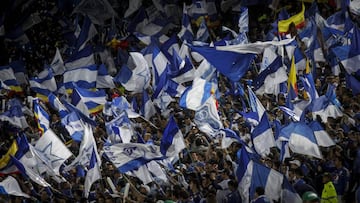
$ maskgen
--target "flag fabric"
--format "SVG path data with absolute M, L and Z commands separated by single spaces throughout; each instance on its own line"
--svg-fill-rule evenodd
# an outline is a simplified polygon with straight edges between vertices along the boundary
M 183 93 L 180 98 L 179 105 L 184 108 L 190 109 L 195 111 L 201 108 L 201 107 L 211 96 L 212 84 L 203 79 L 199 78 L 195 78 L 191 87 L 188 87 Z
M 65 71 L 64 61 L 63 60 L 59 49 L 57 46 L 55 55 L 50 65 L 51 69 L 53 70 L 53 74 L 56 75 L 60 75 L 64 73 Z
M 206 42 L 207 40 L 210 36 L 206 23 L 205 18 L 203 17 L 201 17 L 202 19 L 199 27 L 196 34 L 196 40 L 199 41 Z
M 279 56 L 275 56 L 271 63 L 269 62 L 265 62 L 265 61 L 262 63 L 270 63 L 270 64 L 267 65 L 266 68 L 264 68 L 254 80 L 252 84 L 253 84 L 256 91 L 258 89 L 265 84 L 265 81 L 268 76 L 273 73 L 277 72 L 278 69 L 283 66 L 282 62 L 282 58 Z M 271 60 L 270 58 L 269 60 Z
M 226 129 L 221 129 L 222 132 L 224 132 L 223 136 L 221 140 L 222 141 L 221 143 L 221 147 L 224 149 L 228 148 L 233 142 L 242 143 L 242 141 L 238 135 L 232 130 L 228 128 L 224 128 Z
M 16 60 L 11 62 L 10 61 L 9 66 L 12 68 L 16 79 L 20 85 L 24 84 L 28 84 L 28 80 L 27 75 L 25 75 L 26 70 L 25 69 L 25 62 L 21 60 Z
M 323 122 L 327 122 L 327 118 L 330 117 L 331 117 L 335 118 L 343 116 L 343 114 L 340 108 L 329 100 L 331 99 L 329 98 L 325 95 L 323 95 L 316 99 L 315 99 L 309 107 L 314 119 L 315 119 L 318 114 L 321 118 Z
M 305 23 L 305 15 L 304 17 L 305 12 L 305 8 L 304 4 L 302 4 L 302 8 L 301 12 L 287 19 L 278 21 L 278 30 L 279 34 L 283 34 L 288 33 L 289 29 L 289 25 L 292 23 L 294 23 L 296 28 L 299 29 L 303 27 L 304 27 Z
M 142 107 L 141 110 L 142 114 L 145 118 L 145 119 L 149 120 L 150 118 L 156 114 L 156 110 L 153 101 L 149 97 L 147 91 L 145 91 L 147 90 L 143 91 L 142 103 Z
M 81 141 L 83 137 L 84 130 L 84 126 L 83 122 L 78 115 L 77 112 L 71 112 L 61 119 L 61 122 L 62 124 L 66 129 L 67 130 L 74 141 L 81 142 Z
M 313 73 L 307 73 L 303 75 L 304 76 L 300 78 L 304 87 L 304 89 L 308 94 L 310 98 L 312 101 L 319 97 L 318 93 L 315 86 L 314 80 L 312 74 Z
M 16 79 L 13 69 L 9 66 L 0 66 L 0 81 L 1 81 L 6 85 L 13 91 L 18 92 L 22 92 L 22 89 Z
M 83 126 L 84 126 L 84 131 L 83 135 L 79 149 L 79 153 L 75 159 L 73 160 L 71 164 L 66 166 L 63 170 L 68 171 L 74 167 L 78 165 L 80 165 L 85 166 L 89 164 L 91 156 L 91 154 L 93 150 L 97 151 L 97 147 L 93 133 L 91 126 L 87 123 L 85 122 Z M 100 156 L 96 153 L 97 162 L 101 165 L 101 160 Z
M 29 80 L 30 86 L 33 91 L 37 93 L 38 97 L 44 101 L 48 101 L 47 95 L 53 92 L 56 92 L 58 88 L 54 77 L 51 69 L 45 69 L 44 71 L 40 72 L 38 76 Z
M 83 22 L 80 33 L 76 41 L 75 49 L 76 51 L 80 51 L 86 46 L 87 42 L 91 40 L 97 33 L 97 31 L 94 25 L 88 16 L 85 16 L 85 18 L 83 21 Z
M 79 2 L 75 8 L 74 7 L 73 13 L 79 13 L 83 15 L 84 16 L 89 16 L 90 20 L 95 24 L 102 25 L 104 25 L 105 21 L 117 15 L 110 3 L 106 0 L 84 0 Z
M 103 150 L 105 154 L 109 159 L 121 173 L 125 173 L 138 168 L 153 160 L 160 160 L 165 158 L 161 152 L 159 147 L 155 145 L 151 145 L 135 143 L 119 143 L 112 145 L 108 146 L 104 146 Z
M 348 74 L 356 73 L 356 72 L 360 70 L 360 69 L 358 66 L 358 65 L 360 62 L 360 29 L 356 26 L 354 26 L 353 30 L 353 34 L 350 40 L 351 42 L 347 58 L 341 61 L 344 66 L 344 67 Z
M 221 73 L 228 77 L 231 81 L 235 82 L 241 79 L 244 74 L 248 71 L 250 64 L 253 60 L 255 55 L 253 54 L 245 54 L 237 53 L 229 51 L 224 51 L 218 50 L 213 47 L 201 47 L 189 45 L 192 50 L 200 54 L 211 64 Z M 218 58 L 222 58 L 222 60 L 218 60 Z
M 34 114 L 38 124 L 38 128 L 41 132 L 41 134 L 44 134 L 45 131 L 49 129 L 50 123 L 50 119 L 49 115 L 46 111 L 40 104 L 38 99 L 36 99 L 32 102 L 34 102 L 33 106 L 34 110 Z
M 187 42 L 192 42 L 193 38 L 194 38 L 193 33 L 191 26 L 190 16 L 188 14 L 188 7 L 187 9 L 185 2 L 183 5 L 182 26 L 181 30 L 178 34 L 178 36 L 184 43 L 185 39 Z
M 135 68 L 131 70 L 127 66 L 123 66 L 119 72 L 119 77 L 121 77 L 119 82 L 123 85 L 126 90 L 129 91 L 136 93 L 140 93 L 144 91 L 148 86 L 149 88 L 151 75 L 149 67 L 147 62 L 142 54 L 137 52 L 130 52 L 130 55 L 132 59 L 135 64 Z
M 96 73 L 98 73 L 96 81 L 96 88 L 115 88 L 115 83 L 114 85 L 113 77 L 108 74 L 108 71 L 104 64 L 101 64 L 99 67 L 98 72 Z
M 64 85 L 67 90 L 71 90 L 71 89 L 75 88 L 74 84 L 81 88 L 89 89 L 97 87 L 96 86 L 97 73 L 97 69 L 96 65 L 92 65 L 90 66 L 82 67 L 71 70 L 66 71 L 63 76 L 64 78 Z
M 177 38 L 177 36 L 176 34 L 172 34 L 170 38 L 162 44 L 160 48 L 161 50 L 168 59 L 169 61 L 171 57 L 172 56 L 174 55 L 174 53 L 178 53 L 180 49 Z
M 67 71 L 78 68 L 90 66 L 95 64 L 95 61 L 92 47 L 88 45 L 89 46 L 85 46 L 82 50 L 74 52 L 64 63 L 65 67 L 65 71 Z
M 280 131 L 279 139 L 282 141 L 288 141 L 289 144 L 289 148 L 295 153 L 303 154 L 315 157 L 321 159 L 322 157 L 314 132 L 309 126 L 302 122 L 292 122 L 287 125 L 288 126 L 283 127 Z
M 113 144 L 116 143 L 120 143 L 120 141 L 123 143 L 129 143 L 134 133 L 134 131 L 129 118 L 126 112 L 127 111 L 123 111 L 113 119 L 110 121 L 105 123 L 106 131 L 109 137 L 109 139 Z
M 182 132 L 180 130 L 173 116 L 171 116 L 164 130 L 160 145 L 160 152 L 165 156 L 170 157 L 174 157 L 186 147 L 185 144 Z
M 36 143 L 34 148 L 37 152 L 42 154 L 42 161 L 49 164 L 49 167 L 55 171 L 56 175 L 60 175 L 59 169 L 64 162 L 73 155 L 72 153 L 66 146 L 59 138 L 51 129 L 48 129 L 38 140 Z
M 103 109 L 103 106 L 106 102 L 106 94 L 104 90 L 100 89 L 101 90 L 92 91 L 82 88 L 75 86 L 74 90 L 71 96 L 72 101 L 71 101 L 73 105 L 77 106 L 75 107 L 81 107 L 79 108 L 81 111 L 84 104 L 86 109 L 82 112 L 94 113 L 97 113 Z
M 215 136 L 218 131 L 223 128 L 223 125 L 220 119 L 216 105 L 216 101 L 212 96 L 207 99 L 207 101 L 197 110 L 196 110 L 194 119 L 194 123 L 198 126 L 199 130 L 209 135 Z
M 168 61 L 164 54 L 161 51 L 158 46 L 154 45 L 153 46 L 152 58 L 153 76 L 153 85 L 155 88 L 158 83 L 159 83 L 161 75 L 164 73 L 166 74 L 166 70 L 169 62 Z
M 316 138 L 316 140 L 319 146 L 325 147 L 329 147 L 335 145 L 335 143 L 331 137 L 329 135 L 324 129 L 318 121 L 312 121 L 312 122 L 308 124 L 310 128 L 314 131 L 314 134 Z
M 57 96 L 56 96 L 52 93 L 51 92 L 48 96 L 48 100 L 49 104 L 52 108 L 58 112 L 59 112 L 60 118 L 61 118 L 65 117 L 68 113 L 68 110 L 66 108 L 58 98 Z
M 84 186 L 84 196 L 87 198 L 89 194 L 92 184 L 96 181 L 100 179 L 101 179 L 101 175 L 100 166 L 98 162 L 97 161 L 97 155 L 96 157 L 97 151 L 96 153 L 95 148 L 93 148 L 91 156 L 89 165 L 88 170 L 86 174 Z
M 272 129 L 271 127 L 266 113 L 264 113 L 259 123 L 253 130 L 251 133 L 252 137 L 252 141 L 256 152 L 263 157 L 269 155 L 270 151 L 271 148 L 275 146 L 275 141 Z
M 259 122 L 263 115 L 266 111 L 260 100 L 259 100 L 255 94 L 252 90 L 250 86 L 248 86 L 248 93 L 249 101 L 251 109 L 251 111 L 257 113 L 258 117 L 257 117 Z
M 0 182 L 0 194 L 7 195 L 12 195 L 21 197 L 30 198 L 30 196 L 22 191 L 19 184 L 15 178 L 11 176 L 7 176 L 4 180 Z
M 359 80 L 354 76 L 346 73 L 346 84 L 347 88 L 348 88 L 352 90 L 352 94 L 355 96 L 359 94 L 360 94 L 360 80 Z
M 0 115 L 0 121 L 7 121 L 12 125 L 18 128 L 22 129 L 26 129 L 28 126 L 28 124 L 24 115 L 22 111 L 22 108 L 19 103 L 19 105 L 15 105 L 11 106 L 9 110 L 1 114 Z

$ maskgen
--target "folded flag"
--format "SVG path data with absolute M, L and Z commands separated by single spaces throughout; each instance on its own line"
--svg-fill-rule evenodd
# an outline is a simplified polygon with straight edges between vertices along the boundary
M 311 121 L 313 122 L 309 123 L 309 127 L 314 131 L 314 134 L 316 138 L 318 145 L 323 147 L 327 147 L 335 145 L 335 143 L 331 137 L 329 135 L 325 129 L 324 131 L 324 129 L 318 121 Z
M 160 151 L 160 147 L 154 145 L 150 145 L 135 143 L 120 143 L 109 146 L 104 146 L 103 150 L 105 154 L 111 161 L 121 173 L 125 173 L 129 171 L 134 170 L 140 167 L 153 160 L 160 160 L 166 158 Z
M 15 178 L 11 176 L 7 176 L 4 180 L 0 182 L 0 194 L 7 195 L 12 195 L 21 197 L 30 198 L 30 196 L 22 191 L 19 184 Z
M 97 155 L 96 157 L 97 151 L 96 152 L 94 147 L 91 154 L 91 156 L 90 161 L 87 173 L 86 174 L 84 186 L 84 196 L 87 198 L 89 194 L 92 184 L 96 181 L 100 179 L 101 179 L 101 175 L 100 166 L 98 162 L 97 161 Z
M 191 87 L 188 87 L 183 93 L 180 98 L 179 105 L 184 108 L 190 109 L 195 111 L 201 108 L 201 107 L 211 96 L 212 84 L 203 79 L 199 78 L 195 78 Z
M 291 123 L 281 129 L 280 132 L 279 139 L 282 141 L 288 141 L 289 144 L 289 148 L 295 153 L 303 154 L 315 157 L 321 159 L 322 157 L 314 132 L 309 126 L 302 122 L 291 122 Z
M 182 133 L 179 128 L 173 116 L 171 116 L 164 130 L 160 145 L 160 152 L 165 156 L 170 157 L 174 157 L 186 147 Z

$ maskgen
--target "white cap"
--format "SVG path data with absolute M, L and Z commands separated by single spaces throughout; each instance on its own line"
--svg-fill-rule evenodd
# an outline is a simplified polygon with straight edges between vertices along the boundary
M 288 162 L 291 164 L 294 164 L 299 167 L 301 166 L 301 164 L 299 160 L 293 160 Z

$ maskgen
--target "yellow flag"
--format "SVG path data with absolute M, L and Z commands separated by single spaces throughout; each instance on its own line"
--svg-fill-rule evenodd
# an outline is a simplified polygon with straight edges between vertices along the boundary
M 305 7 L 303 3 L 302 6 L 302 11 L 299 13 L 285 20 L 280 20 L 278 23 L 278 30 L 280 34 L 283 33 L 287 33 L 289 29 L 289 25 L 293 22 L 295 24 L 296 28 L 300 28 L 304 26 L 305 22 L 305 17 L 304 15 L 305 11 Z
M 0 168 L 4 168 L 8 163 L 10 159 L 10 156 L 14 156 L 16 153 L 18 149 L 18 147 L 15 139 L 5 155 L 2 156 L 0 160 Z

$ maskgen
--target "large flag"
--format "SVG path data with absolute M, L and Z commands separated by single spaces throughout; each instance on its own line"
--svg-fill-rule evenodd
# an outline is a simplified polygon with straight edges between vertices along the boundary
M 13 69 L 9 66 L 0 66 L 0 81 L 1 81 L 6 85 L 13 91 L 18 92 L 22 92 L 22 89 L 16 79 Z
M 87 89 L 95 88 L 96 86 L 97 73 L 97 69 L 96 65 L 92 65 L 90 66 L 82 67 L 70 70 L 65 72 L 63 76 L 64 78 L 64 85 L 66 89 L 73 89 L 76 85 L 79 87 Z
M 184 139 L 182 133 L 177 125 L 176 121 L 175 121 L 173 116 L 171 116 L 169 120 L 167 125 L 164 130 L 160 145 L 160 150 L 163 155 L 169 157 L 174 157 L 186 147 L 184 141 Z
M 309 126 L 314 132 L 314 134 L 316 138 L 318 145 L 323 147 L 327 147 L 335 145 L 335 143 L 331 137 L 329 135 L 325 129 L 324 131 L 324 129 L 318 121 L 312 121 L 309 125 Z
M 64 64 L 67 71 L 78 68 L 83 67 L 90 66 L 95 64 L 95 61 L 92 47 L 91 46 L 87 46 L 81 50 L 74 53 L 66 60 Z
M 99 66 L 98 73 L 96 83 L 96 88 L 115 88 L 115 83 L 114 85 L 113 77 L 108 74 L 108 71 L 104 64 L 102 64 Z
M 252 137 L 252 141 L 254 145 L 255 151 L 260 155 L 264 157 L 268 155 L 269 155 L 270 151 L 271 148 L 275 146 L 275 141 L 272 129 L 271 127 L 266 113 L 264 113 L 259 123 L 260 124 L 256 126 L 251 133 Z
M 35 145 L 35 149 L 41 156 L 41 158 L 43 162 L 48 164 L 48 166 L 56 172 L 56 175 L 60 175 L 59 169 L 62 164 L 71 156 L 73 155 L 71 152 L 66 146 L 59 138 L 51 129 L 48 129 L 40 138 L 36 143 Z
M 254 54 L 243 54 L 230 51 L 223 51 L 213 47 L 201 47 L 189 45 L 192 50 L 200 54 L 211 64 L 221 73 L 227 77 L 234 82 L 239 81 L 248 70 L 250 66 L 250 64 L 253 60 L 255 56 Z M 220 58 L 223 60 L 218 60 Z
M 351 40 L 351 44 L 348 46 L 344 46 L 344 49 L 340 49 L 342 48 L 340 47 L 333 48 L 333 50 L 344 66 L 345 70 L 349 74 L 355 73 L 360 70 L 359 66 L 358 65 L 360 62 L 360 29 L 356 26 L 354 26 L 353 30 L 353 34 L 350 40 Z
M 46 111 L 40 104 L 38 99 L 36 99 L 32 102 L 34 102 L 33 106 L 34 110 L 34 114 L 38 124 L 38 128 L 41 132 L 41 134 L 45 134 L 44 133 L 48 128 L 49 130 L 50 123 L 50 119 L 49 115 Z
M 80 165 L 85 166 L 89 164 L 91 156 L 91 153 L 93 152 L 93 148 L 96 152 L 97 151 L 97 147 L 93 133 L 91 126 L 87 123 L 85 121 L 84 126 L 84 131 L 81 143 L 79 149 L 79 153 L 76 158 L 72 161 L 72 163 L 64 168 L 65 172 L 78 165 Z M 97 157 L 97 161 L 101 166 L 101 160 L 100 156 L 96 153 Z
M 30 198 L 30 196 L 22 191 L 19 184 L 15 178 L 11 176 L 7 176 L 4 180 L 0 182 L 0 194 L 7 195 L 12 195 L 21 197 Z
M 83 24 L 81 28 L 81 30 L 76 42 L 75 49 L 75 50 L 80 51 L 86 46 L 87 42 L 91 40 L 97 33 L 97 31 L 94 25 L 88 16 L 85 16 L 85 19 L 83 20 Z
M 101 175 L 100 166 L 97 160 L 97 155 L 96 157 L 97 151 L 95 151 L 95 148 L 93 148 L 90 160 L 90 162 L 87 173 L 86 174 L 84 186 L 84 196 L 87 198 L 89 194 L 89 192 L 93 183 L 98 180 L 101 179 Z
M 182 28 L 180 29 L 182 30 L 178 33 L 178 37 L 183 41 L 191 42 L 193 39 L 194 38 L 193 33 L 191 26 L 190 16 L 188 14 L 187 8 L 185 2 L 183 5 Z
M 135 65 L 135 69 L 131 69 L 124 65 L 121 69 L 117 77 L 119 82 L 123 85 L 126 90 L 129 91 L 136 93 L 140 93 L 144 90 L 149 87 L 150 83 L 151 73 L 147 62 L 142 54 L 137 52 L 130 52 L 131 58 Z
M 0 115 L 0 121 L 7 121 L 12 125 L 21 129 L 26 129 L 28 126 L 28 124 L 24 115 L 22 111 L 22 107 L 19 105 L 12 105 L 9 110 L 1 114 Z
M 289 145 L 289 147 L 294 153 L 303 154 L 315 157 L 321 159 L 322 157 L 314 132 L 309 126 L 302 122 L 291 122 L 291 123 L 284 127 L 280 130 L 280 134 L 278 140 L 283 141 L 287 141 Z
M 195 78 L 191 87 L 188 87 L 183 93 L 180 98 L 179 105 L 184 108 L 190 109 L 195 111 L 201 108 L 201 107 L 211 96 L 212 84 L 203 79 L 199 78 Z
M 105 91 L 101 89 L 101 90 L 92 91 L 82 88 L 75 86 L 75 87 L 71 96 L 72 101 L 71 101 L 73 105 L 84 112 L 84 114 L 89 115 L 86 113 L 96 113 L 102 110 L 103 106 L 106 102 L 106 95 Z
M 47 95 L 53 92 L 57 91 L 57 85 L 51 69 L 45 69 L 44 71 L 40 72 L 38 76 L 30 79 L 29 81 L 31 89 L 37 93 L 38 93 L 38 97 L 44 101 L 46 101 L 48 100 Z
M 54 57 L 50 65 L 50 66 L 52 69 L 54 73 L 54 75 L 60 75 L 64 73 L 65 71 L 65 69 L 64 62 L 60 53 L 59 48 L 56 48 L 56 52 Z
M 301 12 L 295 15 L 290 17 L 290 18 L 284 20 L 280 20 L 278 23 L 278 32 L 281 34 L 288 33 L 289 31 L 289 25 L 292 23 L 294 23 L 296 28 L 299 29 L 303 27 L 304 27 L 305 23 L 305 15 L 304 17 L 305 12 L 305 8 L 304 4 L 302 4 L 302 8 Z
M 135 143 L 121 143 L 108 146 L 104 146 L 103 150 L 105 154 L 118 169 L 121 173 L 125 173 L 132 170 L 136 169 L 153 160 L 160 160 L 166 158 L 160 151 L 160 147 L 154 145 L 150 145 Z
M 194 123 L 198 126 L 199 130 L 209 135 L 211 135 L 215 136 L 218 131 L 223 128 L 223 125 L 220 119 L 216 105 L 216 103 L 215 99 L 211 96 L 207 100 L 198 110 L 196 110 L 194 119 Z

